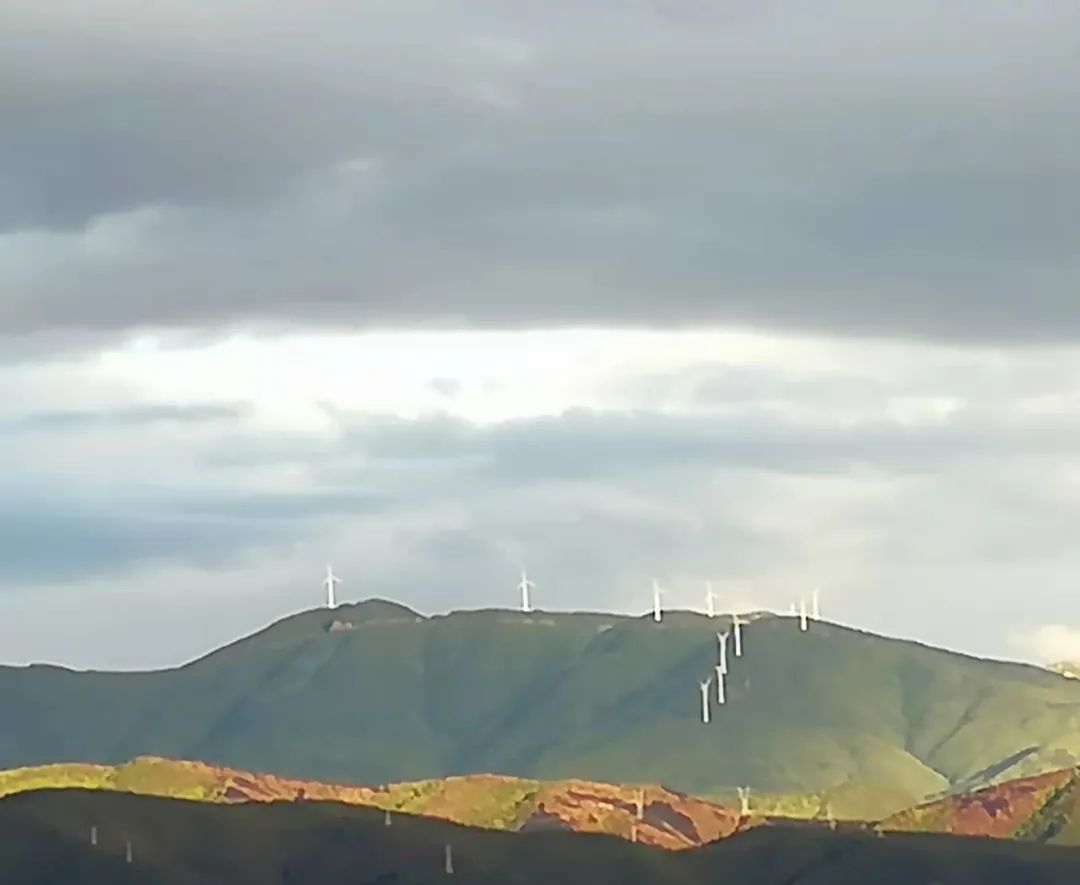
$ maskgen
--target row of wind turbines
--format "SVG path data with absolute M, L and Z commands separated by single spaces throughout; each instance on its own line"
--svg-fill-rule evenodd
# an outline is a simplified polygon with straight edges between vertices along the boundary
M 699 684 L 701 695 L 701 722 L 708 725 L 712 718 L 712 688 L 715 680 L 715 701 L 719 706 L 727 703 L 726 679 L 729 673 L 728 645 L 730 640 L 734 657 L 742 658 L 744 645 L 743 630 L 751 621 L 732 611 L 730 630 L 716 633 L 718 657 L 712 674 Z M 792 603 L 789 612 L 792 616 L 798 615 L 800 632 L 808 632 L 810 620 L 820 621 L 820 589 L 815 589 L 810 593 L 809 606 L 805 595 L 800 597 L 798 604 Z M 518 585 L 521 613 L 533 614 L 532 594 L 537 586 L 523 568 Z M 336 589 L 341 582 L 331 566 L 327 565 L 326 575 L 322 583 L 326 590 L 326 608 L 337 608 Z M 652 585 L 653 619 L 656 624 L 662 623 L 664 613 L 663 602 L 664 590 L 655 578 Z M 716 606 L 719 597 L 714 591 L 712 581 L 706 581 L 705 609 L 708 618 L 722 617 Z M 750 788 L 738 787 L 742 816 L 750 815 Z M 448 847 L 447 872 L 453 872 Z
M 707 725 L 711 720 L 711 689 L 715 681 L 715 701 L 719 706 L 727 703 L 726 678 L 729 674 L 728 651 L 728 641 L 732 641 L 734 657 L 743 657 L 743 627 L 751 623 L 736 613 L 731 613 L 731 627 L 729 631 L 717 632 L 718 650 L 718 659 L 712 674 L 699 684 L 701 695 L 701 720 Z M 810 605 L 808 609 L 806 596 L 800 596 L 798 607 L 793 603 L 790 609 L 791 616 L 798 614 L 800 631 L 808 632 L 810 620 L 820 621 L 820 590 L 814 589 L 810 596 Z M 537 586 L 522 568 L 518 589 L 520 593 L 520 608 L 522 612 L 528 614 L 533 612 L 532 595 Z M 337 607 L 336 590 L 341 580 L 334 572 L 332 566 L 328 565 L 323 583 L 327 593 L 326 608 L 333 609 Z M 658 580 L 654 579 L 652 587 L 653 619 L 658 624 L 662 622 L 663 616 L 662 602 L 664 591 Z M 712 582 L 707 580 L 705 596 L 706 614 L 710 619 L 720 616 L 715 606 L 718 598 L 714 591 Z
M 742 619 L 738 613 L 731 613 L 731 631 L 716 634 L 718 645 L 718 659 L 712 674 L 699 684 L 701 695 L 701 719 L 704 724 L 709 724 L 711 720 L 710 690 L 715 677 L 716 691 L 716 703 L 723 706 L 727 702 L 725 681 L 729 671 L 727 648 L 729 636 L 733 639 L 734 657 L 742 657 L 743 642 L 742 627 L 748 625 L 750 621 Z M 801 632 L 808 632 L 810 620 L 820 621 L 820 590 L 816 589 L 811 592 L 811 604 L 808 612 L 806 596 L 801 596 L 798 605 L 799 626 Z M 707 602 L 706 608 L 709 618 L 716 617 L 714 596 L 711 582 L 707 582 L 706 598 Z M 662 612 L 659 603 L 661 591 L 658 585 L 654 580 L 654 619 L 658 624 L 661 620 Z M 790 610 L 791 615 L 796 614 L 796 607 L 793 603 Z
M 800 622 L 802 631 L 808 630 L 807 619 L 820 620 L 819 607 L 820 591 L 815 589 L 811 595 L 812 611 L 808 614 L 805 597 L 800 599 Z M 342 581 L 334 572 L 332 566 L 328 564 L 325 577 L 322 582 L 327 592 L 326 607 L 332 609 L 337 608 L 336 587 Z M 532 613 L 531 592 L 536 588 L 536 584 L 528 578 L 526 571 L 522 570 L 518 586 L 521 596 L 521 612 Z M 663 614 L 662 599 L 664 592 L 658 581 L 653 579 L 653 617 L 656 623 L 661 623 Z M 715 605 L 717 598 L 711 581 L 706 583 L 706 611 L 709 618 L 717 617 Z M 739 616 L 735 613 L 736 647 L 742 641 L 738 639 Z M 796 605 L 792 604 L 790 614 L 796 614 Z

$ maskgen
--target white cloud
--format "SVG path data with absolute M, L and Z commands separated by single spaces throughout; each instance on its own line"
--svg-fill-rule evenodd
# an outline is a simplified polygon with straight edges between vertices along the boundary
M 1080 661 L 1080 627 L 1073 627 L 1060 624 L 1049 624 L 1014 637 L 1014 644 L 1023 651 L 1036 657 L 1045 663 L 1072 662 Z
M 579 329 L 520 332 L 234 334 L 219 338 L 150 333 L 84 357 L 0 368 L 1 456 L 22 468 L 6 478 L 0 518 L 18 518 L 21 532 L 4 553 L 1 606 L 17 606 L 0 621 L 0 641 L 27 658 L 57 647 L 24 617 L 29 596 L 94 604 L 101 598 L 168 595 L 190 578 L 192 608 L 231 610 L 230 624 L 243 623 L 248 587 L 260 585 L 284 606 L 330 556 L 358 595 L 395 596 L 425 611 L 509 603 L 518 561 L 526 560 L 545 606 L 642 612 L 654 575 L 669 588 L 669 605 L 701 609 L 704 580 L 712 580 L 727 605 L 784 611 L 800 594 L 821 585 L 829 619 L 981 653 L 1036 655 L 1034 646 L 1011 646 L 1018 586 L 1043 620 L 1064 623 L 1080 615 L 1072 604 L 1071 577 L 1080 567 L 1069 528 L 1080 518 L 1080 486 L 1071 453 L 1080 434 L 1071 406 L 1080 382 L 1080 354 L 1070 350 L 963 348 L 729 331 L 681 333 Z M 125 608 L 109 660 L 127 665 L 203 650 L 201 634 L 179 635 L 170 650 L 147 648 L 144 608 Z M 62 649 L 66 661 L 100 660 L 93 648 L 70 644 Z M 4 624 L 19 625 L 19 637 L 4 637 Z

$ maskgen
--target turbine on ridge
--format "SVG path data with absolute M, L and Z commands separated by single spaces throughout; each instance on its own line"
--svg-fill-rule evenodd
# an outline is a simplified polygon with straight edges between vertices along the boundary
M 530 591 L 536 587 L 535 583 L 529 580 L 527 576 L 526 571 L 522 568 L 521 575 L 521 579 L 518 586 L 521 593 L 521 609 L 523 613 L 528 613 L 532 612 L 532 608 L 530 600 Z
M 734 638 L 734 653 L 736 657 L 742 657 L 742 626 L 750 624 L 749 620 L 743 620 L 737 613 L 732 615 L 732 627 Z
M 333 609 L 337 607 L 335 592 L 336 585 L 340 583 L 340 579 L 333 572 L 332 566 L 328 564 L 326 576 L 323 583 L 327 591 L 327 609 Z

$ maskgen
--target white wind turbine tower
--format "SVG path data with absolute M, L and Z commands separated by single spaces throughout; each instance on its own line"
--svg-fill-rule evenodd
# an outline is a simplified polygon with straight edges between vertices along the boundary
M 529 580 L 527 576 L 526 571 L 522 568 L 521 575 L 521 579 L 518 587 L 521 593 L 521 609 L 523 613 L 532 613 L 532 608 L 530 598 L 530 590 L 535 589 L 535 583 Z
M 800 630 L 804 632 L 808 630 L 808 617 L 805 597 L 800 597 L 800 608 L 799 612 Z
M 724 669 L 719 663 L 715 667 L 716 675 L 717 693 L 717 703 L 721 705 L 726 704 L 725 685 L 725 680 Z
M 340 579 L 333 572 L 332 566 L 328 564 L 326 576 L 323 583 L 327 590 L 327 609 L 333 609 L 337 607 L 335 592 L 336 585 L 340 583 Z
M 732 619 L 732 627 L 734 638 L 734 653 L 736 657 L 742 657 L 742 627 L 749 624 L 749 620 L 744 620 L 737 614 L 733 614 Z
M 702 707 L 701 715 L 703 724 L 708 724 L 710 720 L 709 691 L 711 683 L 711 677 L 700 684 Z
M 740 813 L 742 817 L 748 817 L 750 814 L 750 787 L 739 787 L 737 788 L 741 806 Z
M 711 581 L 706 581 L 706 609 L 708 618 L 713 618 L 716 616 L 715 603 L 717 597 L 713 590 L 713 585 Z
M 719 661 L 718 665 L 720 672 L 726 675 L 728 671 L 727 650 L 727 643 L 729 636 L 728 632 L 716 634 L 719 646 Z
M 661 598 L 663 592 L 657 580 L 653 580 L 653 615 L 655 623 L 660 623 L 662 619 L 662 607 Z

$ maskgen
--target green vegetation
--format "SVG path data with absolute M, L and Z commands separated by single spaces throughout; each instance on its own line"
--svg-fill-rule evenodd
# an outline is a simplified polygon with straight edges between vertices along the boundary
M 1079 778 L 1075 772 L 1071 777 L 1055 789 L 1037 811 L 1018 826 L 1014 834 L 1015 839 L 1042 842 L 1053 842 L 1059 837 L 1073 818 L 1077 804 L 1077 790 Z M 1080 844 L 1071 841 L 1065 844 Z
M 57 764 L 0 771 L 0 797 L 42 789 L 64 789 L 75 788 L 136 793 L 146 795 L 203 801 L 220 800 L 221 784 L 208 770 L 162 759 L 139 758 L 118 766 L 75 764 Z
M 733 660 L 726 707 L 716 708 L 709 727 L 699 722 L 698 680 L 711 672 L 716 652 L 715 634 L 727 621 L 674 612 L 662 621 L 591 614 L 524 614 L 483 610 L 427 619 L 392 603 L 373 602 L 293 616 L 182 668 L 152 673 L 79 673 L 52 667 L 0 668 L 1 768 L 69 761 L 118 764 L 142 754 L 194 760 L 308 779 L 373 785 L 487 771 L 544 780 L 576 777 L 613 783 L 653 782 L 696 795 L 731 798 L 737 785 L 748 784 L 770 809 L 805 808 L 811 816 L 877 818 L 949 790 L 1065 766 L 1080 756 L 1080 683 L 1034 667 L 983 661 L 822 623 L 801 635 L 793 619 L 763 616 L 746 628 L 745 656 Z M 127 775 L 153 785 L 153 765 Z M 349 620 L 356 629 L 328 633 L 333 620 Z M 204 788 L 195 782 L 188 785 L 192 799 Z

